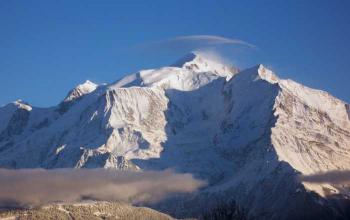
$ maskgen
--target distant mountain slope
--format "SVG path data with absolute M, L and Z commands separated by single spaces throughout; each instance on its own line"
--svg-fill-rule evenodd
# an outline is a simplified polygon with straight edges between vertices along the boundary
M 0 109 L 0 119 L 3 123 L 0 127 L 0 166 L 8 168 L 60 168 L 64 167 L 87 168 L 100 167 L 122 169 L 158 170 L 172 168 L 179 172 L 190 172 L 199 178 L 209 180 L 209 186 L 198 195 L 160 204 L 159 208 L 173 213 L 179 216 L 195 216 L 224 198 L 234 198 L 250 211 L 250 215 L 264 219 L 288 219 L 316 218 L 320 219 L 345 218 L 341 209 L 335 208 L 333 199 L 328 201 L 325 197 L 348 194 L 348 185 L 338 185 L 301 183 L 298 178 L 299 173 L 305 175 L 333 170 L 350 170 L 350 122 L 349 105 L 325 92 L 308 88 L 291 80 L 280 79 L 271 71 L 260 65 L 241 71 L 235 68 L 196 54 L 190 54 L 175 65 L 153 70 L 144 70 L 125 77 L 112 84 L 96 86 L 90 82 L 81 85 L 71 91 L 63 102 L 53 108 L 37 108 L 20 101 L 8 105 Z M 187 204 L 196 207 L 179 209 Z

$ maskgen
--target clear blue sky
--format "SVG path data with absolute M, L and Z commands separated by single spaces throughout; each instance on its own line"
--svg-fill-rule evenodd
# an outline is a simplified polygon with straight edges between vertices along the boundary
M 226 47 L 224 52 L 242 68 L 261 63 L 272 68 L 279 76 L 293 79 L 308 86 L 324 90 L 350 103 L 350 0 L 335 0 L 323 1 L 319 0 L 261 1 L 139 1 L 69 1 L 39 1 L 1 0 L 0 7 L 0 106 L 17 99 L 21 99 L 37 106 L 48 106 L 55 105 L 64 98 L 68 90 L 87 79 L 100 83 L 114 81 L 124 75 L 142 69 L 163 66 L 174 61 L 186 51 L 178 51 L 167 53 L 142 49 L 142 45 L 179 36 L 196 35 L 214 35 L 243 40 L 257 46 L 255 50 L 229 53 L 235 48 Z

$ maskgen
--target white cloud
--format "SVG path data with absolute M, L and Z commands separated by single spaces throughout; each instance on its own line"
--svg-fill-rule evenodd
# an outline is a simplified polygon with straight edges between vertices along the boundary
M 335 170 L 331 171 L 322 173 L 318 173 L 310 175 L 306 175 L 300 176 L 300 180 L 304 182 L 319 183 L 339 184 L 350 184 L 350 171 L 348 170 L 342 171 Z
M 247 42 L 241 40 L 219 36 L 211 35 L 188 35 L 186 36 L 179 36 L 172 38 L 139 45 L 139 49 L 145 50 L 146 52 L 157 53 L 161 52 L 172 53 L 176 52 L 181 53 L 187 53 L 191 51 L 206 50 L 212 50 L 221 49 L 224 45 L 225 47 L 232 46 L 238 46 L 255 50 L 256 46 Z
M 171 43 L 172 41 L 173 43 L 180 42 L 191 42 L 196 43 L 207 44 L 208 46 L 212 45 L 216 45 L 233 44 L 246 46 L 252 48 L 256 48 L 256 46 L 247 42 L 241 40 L 219 36 L 211 35 L 189 35 L 187 36 L 181 36 L 166 40 L 165 42 Z

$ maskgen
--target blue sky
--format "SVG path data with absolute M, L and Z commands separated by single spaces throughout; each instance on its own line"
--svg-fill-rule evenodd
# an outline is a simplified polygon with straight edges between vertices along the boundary
M 276 71 L 280 77 L 293 79 L 311 87 L 324 90 L 350 103 L 350 0 L 333 0 L 247 1 L 118 1 L 64 1 L 34 1 L 2 0 L 0 6 L 0 106 L 20 98 L 36 106 L 52 106 L 62 100 L 68 91 L 76 85 L 88 79 L 98 83 L 112 82 L 124 75 L 141 69 L 158 67 L 172 63 L 185 54 L 188 48 L 181 48 L 174 50 L 167 48 L 154 48 L 149 44 L 180 36 L 197 35 L 212 35 L 242 40 L 255 45 L 256 49 L 231 45 L 222 46 L 216 49 L 241 68 L 249 67 L 258 63 L 262 63 Z

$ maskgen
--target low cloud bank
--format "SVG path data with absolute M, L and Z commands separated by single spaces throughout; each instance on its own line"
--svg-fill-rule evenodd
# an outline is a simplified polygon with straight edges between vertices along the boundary
M 6 169 L 0 169 L 0 207 L 23 207 L 43 205 L 54 202 L 73 202 L 85 199 L 131 202 L 156 202 L 173 193 L 188 193 L 193 192 L 206 183 L 195 179 L 189 174 L 178 174 L 171 171 L 151 172 L 140 172 L 120 171 L 101 169 L 59 169 L 55 170 L 33 169 L 10 170 Z
M 350 171 L 348 170 L 346 171 L 332 171 L 310 175 L 304 175 L 299 177 L 301 181 L 305 182 L 316 183 L 320 183 L 339 184 L 350 184 Z

